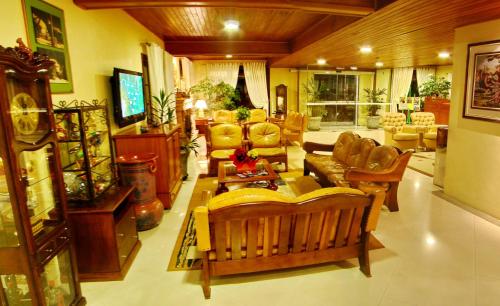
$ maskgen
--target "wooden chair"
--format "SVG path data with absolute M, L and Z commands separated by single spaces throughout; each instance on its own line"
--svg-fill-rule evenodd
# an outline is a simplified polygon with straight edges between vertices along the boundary
M 194 211 L 198 249 L 203 252 L 203 289 L 205 298 L 210 298 L 210 277 L 214 276 L 254 272 L 304 266 L 342 260 L 358 257 L 361 271 L 367 276 L 371 276 L 368 251 L 369 234 L 376 226 L 379 211 L 384 198 L 384 192 L 374 190 L 370 195 L 356 189 L 335 187 L 318 189 L 295 198 L 289 197 L 275 191 L 253 188 L 231 191 L 212 198 L 207 205 L 197 207 Z
M 303 144 L 303 134 L 307 127 L 307 117 L 303 114 L 293 111 L 289 111 L 286 117 L 282 126 L 283 130 L 283 138 L 289 141 L 298 141 L 301 147 Z
M 207 147 L 208 171 L 210 176 L 217 176 L 218 162 L 229 160 L 229 156 L 234 153 L 234 150 L 245 146 L 245 143 L 243 139 L 243 129 L 240 125 L 225 123 L 213 124 L 209 125 L 206 137 Z

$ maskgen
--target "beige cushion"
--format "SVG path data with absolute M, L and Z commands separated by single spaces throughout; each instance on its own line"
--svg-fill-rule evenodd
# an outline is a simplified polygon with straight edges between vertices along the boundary
M 235 150 L 233 149 L 229 149 L 227 150 L 215 150 L 211 152 L 210 156 L 211 158 L 220 159 L 229 159 L 229 156 L 233 154 Z
M 257 151 L 258 155 L 263 157 L 268 156 L 275 156 L 286 155 L 286 153 L 284 149 L 280 148 L 254 148 L 253 150 Z
M 243 135 L 241 126 L 233 124 L 220 124 L 209 128 L 209 135 L 212 147 L 212 149 L 216 150 L 221 149 L 234 149 L 242 147 L 242 137 Z

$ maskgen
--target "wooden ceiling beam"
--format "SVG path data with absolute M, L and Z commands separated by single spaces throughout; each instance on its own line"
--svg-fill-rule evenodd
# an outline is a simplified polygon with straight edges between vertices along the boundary
M 368 6 L 346 5 L 335 3 L 321 2 L 303 1 L 289 0 L 285 1 L 275 0 L 216 0 L 194 1 L 160 0 L 147 0 L 143 1 L 137 0 L 74 0 L 75 4 L 85 9 L 136 8 L 171 7 L 211 7 L 215 8 L 220 7 L 246 8 L 257 9 L 282 9 L 297 10 L 315 13 L 329 14 L 349 16 L 367 16 L 375 11 L 374 5 Z
M 291 53 L 288 42 L 273 42 L 251 41 L 173 41 L 165 40 L 164 42 L 166 51 L 175 56 L 180 56 L 189 57 L 197 55 L 222 56 L 229 54 L 236 56 L 254 56 L 277 57 L 282 57 Z

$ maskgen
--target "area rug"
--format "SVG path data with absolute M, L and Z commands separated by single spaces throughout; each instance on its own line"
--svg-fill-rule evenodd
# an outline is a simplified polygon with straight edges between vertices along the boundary
M 432 177 L 434 176 L 434 168 L 435 152 L 417 152 L 412 155 L 408 164 L 408 168 L 409 168 L 425 175 Z
M 202 198 L 204 190 L 208 190 L 214 193 L 217 186 L 217 178 L 213 177 L 199 177 L 194 188 L 191 200 L 187 209 L 187 213 L 181 228 L 168 265 L 167 271 L 174 271 L 197 270 L 201 270 L 201 253 L 197 251 L 196 242 L 196 234 L 192 210 L 204 202 Z M 281 179 L 276 182 L 279 187 L 280 192 L 294 196 L 306 193 L 321 187 L 311 176 L 303 176 L 303 171 L 292 171 L 288 172 L 280 173 Z M 370 237 L 370 249 L 376 249 L 385 247 L 373 236 Z

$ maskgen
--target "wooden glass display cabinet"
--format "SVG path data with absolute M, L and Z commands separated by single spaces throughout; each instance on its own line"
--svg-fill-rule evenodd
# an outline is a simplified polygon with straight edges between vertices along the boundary
M 84 305 L 86 300 L 82 297 L 76 269 L 71 233 L 66 222 L 66 201 L 54 122 L 48 76 L 48 71 L 53 64 L 47 57 L 33 53 L 18 39 L 19 47 L 13 48 L 4 48 L 0 46 L 0 241 L 0 304 L 12 306 L 25 305 L 48 306 L 71 305 Z
M 65 187 L 68 200 L 72 201 L 88 201 L 96 199 L 115 183 L 115 172 L 110 140 L 109 122 L 106 106 L 101 104 L 96 100 L 90 102 L 74 100 L 68 104 L 63 101 L 56 103 L 55 116 L 57 136 L 58 137 Z

